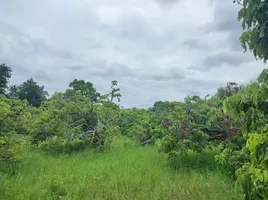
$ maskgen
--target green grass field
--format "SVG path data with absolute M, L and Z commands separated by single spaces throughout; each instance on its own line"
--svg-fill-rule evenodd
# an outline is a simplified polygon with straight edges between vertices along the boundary
M 28 152 L 16 176 L 0 174 L 0 199 L 9 200 L 30 200 L 47 199 L 51 200 L 62 199 L 78 200 L 87 199 L 105 199 L 114 200 L 118 199 L 163 200 L 169 199 L 190 200 L 223 200 L 242 199 L 241 194 L 236 193 L 234 189 L 234 181 L 223 171 L 215 165 L 212 154 L 200 156 L 192 156 L 176 158 L 167 162 L 167 155 L 157 152 L 157 147 L 136 147 L 119 145 L 103 152 L 86 151 L 63 157 L 54 157 L 42 154 L 35 151 Z

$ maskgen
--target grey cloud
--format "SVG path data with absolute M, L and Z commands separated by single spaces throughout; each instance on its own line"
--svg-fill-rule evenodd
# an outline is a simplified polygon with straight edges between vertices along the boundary
M 198 71 L 199 72 L 206 72 L 210 69 L 206 67 L 201 65 L 200 66 L 196 65 L 191 65 L 187 68 L 190 70 L 194 72 Z
M 183 44 L 188 47 L 194 49 L 208 49 L 209 47 L 208 45 L 202 44 L 200 39 L 188 39 L 184 41 Z
M 140 12 L 136 11 L 131 11 L 133 12 L 127 13 L 120 19 L 118 26 L 117 24 L 117 26 L 118 32 L 120 37 L 127 38 L 133 40 L 146 37 L 146 38 L 152 35 L 152 33 L 147 24 L 146 21 Z
M 117 63 L 106 63 L 106 65 L 92 71 L 92 75 L 95 76 L 99 76 L 111 78 L 118 78 L 143 80 L 156 81 L 176 80 L 180 80 L 185 78 L 192 73 L 181 69 L 180 67 L 171 67 L 163 69 L 153 69 L 149 70 L 141 69 L 132 69 L 125 65 Z
M 178 85 L 177 83 L 177 90 L 179 90 L 185 94 L 185 96 L 184 97 L 188 95 L 191 96 L 195 95 L 199 96 L 203 98 L 208 94 L 212 94 L 216 93 L 218 87 L 223 86 L 226 84 L 225 81 L 221 80 L 205 80 L 194 78 L 189 78 L 189 79 L 181 81 Z
M 56 80 L 56 77 L 55 76 L 50 74 L 49 76 L 45 71 L 46 70 L 39 69 L 41 70 L 37 70 L 34 74 L 33 76 L 39 81 L 50 82 L 52 82 Z
M 37 38 L 31 37 L 30 35 L 25 33 L 21 31 L 16 27 L 5 23 L 0 23 L 0 35 L 2 35 L 3 39 L 1 40 L 0 38 L 0 45 L 2 44 L 3 46 L 8 45 L 17 45 L 18 50 L 19 49 L 23 49 L 24 50 L 19 53 L 24 53 L 28 56 L 32 55 L 39 56 L 44 56 L 55 57 L 63 59 L 72 59 L 73 57 L 71 53 L 63 50 L 53 45 L 49 45 L 45 40 Z
M 88 46 L 90 47 L 88 48 L 97 48 L 95 49 L 99 48 L 103 48 L 105 47 L 101 44 L 93 44 Z
M 171 5 L 175 3 L 181 2 L 183 0 L 154 0 L 157 2 L 161 4 L 162 5 Z
M 228 41 L 230 44 L 231 49 L 238 52 L 243 52 L 244 50 L 241 45 L 240 39 L 242 32 L 241 30 L 236 30 L 238 31 L 234 31 L 230 33 L 229 32 Z
M 19 59 L 14 56 L 7 57 L 2 54 L 0 54 L 0 60 L 1 64 L 4 63 L 11 67 L 12 69 L 12 76 L 21 77 L 24 79 L 28 78 L 30 73 L 30 70 L 27 65 L 25 61 Z
M 32 48 L 32 52 L 37 55 L 52 56 L 64 59 L 72 59 L 73 57 L 72 53 L 65 51 L 55 46 L 47 44 L 48 43 L 44 40 L 36 38 L 32 38 L 28 36 L 28 39 L 31 44 Z
M 217 80 L 216 77 L 214 77 L 215 79 L 210 80 L 194 79 L 189 79 L 185 81 L 185 83 L 190 85 L 191 86 L 195 88 L 202 89 L 206 88 L 209 89 L 213 89 L 216 87 L 214 86 L 219 86 L 225 83 L 221 80 Z
M 183 79 L 184 77 L 184 75 L 179 74 L 169 75 L 171 74 L 167 75 L 155 74 L 150 76 L 147 78 L 152 79 L 156 81 L 163 81 L 172 79 L 173 80 Z
M 254 59 L 246 54 L 236 52 L 228 51 L 224 51 L 222 52 L 218 52 L 214 54 L 208 56 L 204 59 L 202 63 L 205 66 L 203 67 L 209 68 L 218 67 L 222 65 L 233 66 L 238 66 L 244 63 L 250 62 Z
M 146 75 L 148 76 L 144 76 L 145 80 L 146 79 L 157 81 L 177 80 L 177 81 L 180 80 L 187 78 L 188 75 L 190 75 L 190 73 L 185 71 L 178 67 L 174 67 L 170 68 L 167 68 L 163 70 L 152 71 L 151 74 Z
M 224 14 L 224 12 L 220 11 L 218 11 L 216 15 L 215 13 L 215 21 L 212 23 L 207 24 L 207 26 L 206 28 L 208 32 L 219 31 L 233 31 L 239 29 L 240 29 L 241 25 L 234 16 L 236 16 L 232 13 L 228 13 L 228 12 Z M 227 11 L 226 9 L 225 12 Z M 237 15 L 237 12 L 236 13 Z
M 69 70 L 74 71 L 81 70 L 85 68 L 84 66 L 76 65 L 70 65 L 68 66 L 64 66 L 64 68 Z
M 20 76 L 18 75 L 24 76 L 26 75 L 27 76 L 30 72 L 29 68 L 21 63 L 20 61 L 16 61 L 15 59 L 15 61 L 10 59 L 7 59 L 5 63 L 9 63 L 7 64 L 12 68 L 13 72 L 12 70 L 12 75 L 16 75 Z M 0 59 L 2 60 L 6 60 L 4 59 L 3 59 L 0 55 Z
M 212 23 L 207 24 L 207 31 L 229 31 L 240 30 L 241 28 L 241 24 L 237 19 L 238 12 L 240 8 L 240 7 L 235 5 L 230 1 L 215 1 L 214 8 L 214 19 Z
M 121 15 L 116 24 L 108 26 L 109 25 L 101 25 L 102 29 L 105 29 L 110 35 L 118 37 L 122 40 L 130 42 L 132 47 L 135 42 L 142 47 L 147 49 L 149 51 L 154 48 L 154 51 L 169 50 L 173 49 L 175 45 L 181 45 L 178 41 L 179 36 L 178 32 L 178 28 L 174 26 L 162 32 L 156 31 L 154 26 L 151 25 L 157 22 L 149 18 L 141 12 L 133 9 L 128 12 L 125 12 Z M 115 47 L 117 50 L 127 50 L 123 47 L 116 44 Z
M 129 77 L 133 75 L 133 71 L 130 69 L 125 65 L 118 63 L 104 63 L 106 64 L 102 66 L 97 69 L 95 69 L 92 73 L 93 76 L 98 76 L 110 78 L 116 78 L 125 77 Z
M 86 48 L 91 49 L 102 49 L 106 47 L 95 39 L 93 38 L 95 37 L 83 36 L 85 37 L 80 37 L 81 42 L 83 42 L 85 44 Z
M 214 9 L 214 20 L 210 23 L 205 26 L 205 31 L 206 33 L 213 32 L 226 32 L 227 34 L 228 39 L 227 43 L 232 50 L 241 52 L 243 51 L 239 39 L 241 35 L 242 31 L 242 25 L 240 21 L 238 21 L 237 16 L 238 16 L 238 12 L 241 7 L 237 5 L 232 3 L 232 1 L 228 1 L 212 0 L 212 3 L 213 1 L 215 6 Z
M 0 61 L 10 64 L 14 71 L 11 83 L 20 83 L 33 76 L 52 93 L 56 91 L 65 91 L 69 83 L 75 78 L 83 79 L 92 82 L 100 93 L 110 92 L 110 80 L 117 79 L 123 95 L 122 102 L 123 107 L 140 106 L 151 106 L 155 100 L 182 100 L 186 95 L 197 94 L 204 95 L 215 91 L 218 86 L 225 85 L 225 78 L 241 76 L 241 80 L 247 76 L 242 73 L 245 69 L 252 69 L 256 75 L 259 69 L 250 66 L 257 65 L 252 55 L 247 57 L 239 49 L 239 31 L 241 31 L 241 25 L 236 19 L 238 7 L 230 1 L 214 1 L 213 7 L 209 7 L 208 0 L 197 1 L 191 0 L 141 0 L 129 1 L 119 0 L 111 1 L 103 0 L 90 2 L 86 1 L 58 0 L 53 2 L 54 8 L 50 8 L 46 2 L 39 0 L 29 0 L 22 3 L 13 0 L 5 1 L 0 1 L 0 19 L 6 23 L 0 22 Z M 223 80 L 214 80 L 222 69 L 227 69 Z M 212 23 L 205 25 L 206 32 L 202 32 L 203 21 L 208 22 L 212 19 Z M 238 69 L 233 66 L 240 66 Z

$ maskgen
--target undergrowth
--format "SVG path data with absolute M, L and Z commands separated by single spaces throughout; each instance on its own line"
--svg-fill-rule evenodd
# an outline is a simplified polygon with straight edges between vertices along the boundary
M 221 169 L 214 163 L 212 153 L 197 156 L 193 154 L 192 156 L 171 158 L 167 163 L 167 155 L 158 152 L 156 147 L 149 146 L 145 147 L 137 147 L 130 141 L 115 140 L 113 148 L 101 152 L 88 150 L 67 156 L 55 157 L 43 154 L 38 151 L 34 150 L 27 152 L 25 160 L 19 168 L 18 173 L 14 176 L 2 172 L 0 175 L 0 199 L 7 200 L 23 200 L 27 199 L 32 200 L 41 200 L 71 199 L 69 200 L 98 199 L 112 200 L 121 199 L 138 199 L 142 200 L 147 199 L 171 200 L 175 199 L 188 200 L 223 200 L 242 199 L 242 195 L 234 190 L 234 181 Z

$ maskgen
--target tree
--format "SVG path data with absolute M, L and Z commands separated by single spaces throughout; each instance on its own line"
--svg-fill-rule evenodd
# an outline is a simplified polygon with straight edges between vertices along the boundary
M 118 81 L 115 80 L 111 81 L 111 86 L 112 92 L 111 90 L 110 97 L 111 97 L 110 101 L 113 102 L 113 99 L 116 98 L 118 99 L 118 102 L 120 102 L 120 99 L 122 95 L 119 93 L 120 89 L 121 88 L 115 88 L 116 85 L 117 87 L 117 82 Z
M 13 175 L 15 175 L 17 164 L 24 158 L 20 155 L 28 144 L 27 139 L 24 135 L 24 126 L 26 126 L 25 121 L 28 117 L 27 109 L 28 105 L 26 101 L 22 101 L 18 99 L 12 99 L 8 98 L 4 95 L 0 95 L 0 165 L 6 165 L 11 170 Z
M 244 191 L 246 200 L 256 199 L 257 200 L 267 199 L 268 195 L 268 161 L 267 156 L 268 140 L 268 136 L 267 132 L 268 128 L 268 101 L 267 103 L 268 95 L 268 72 L 265 68 L 258 78 L 256 82 L 253 82 L 240 90 L 238 93 L 228 98 L 223 101 L 223 109 L 225 113 L 230 113 L 235 118 L 243 122 L 242 127 L 243 138 L 245 141 L 240 151 L 241 152 L 225 149 L 232 154 L 231 157 L 233 161 L 241 161 L 241 157 L 249 157 L 245 160 L 242 160 L 241 166 L 237 169 L 236 173 L 238 178 L 237 183 L 240 183 Z M 243 154 L 247 151 L 247 155 Z
M 34 78 L 31 78 L 19 86 L 11 86 L 10 89 L 9 96 L 13 98 L 16 97 L 17 97 L 22 100 L 26 99 L 29 103 L 30 105 L 35 107 L 39 107 L 42 101 L 46 100 L 48 96 L 48 92 L 44 90 L 44 86 L 40 86 L 32 79 Z
M 185 98 L 185 103 L 174 107 L 174 111 L 166 116 L 162 123 L 165 131 L 160 150 L 166 153 L 169 153 L 170 156 L 174 156 L 180 154 L 184 154 L 191 150 L 198 152 L 202 152 L 209 147 L 216 146 L 220 143 L 228 143 L 235 136 L 239 134 L 240 128 L 239 122 L 234 121 L 230 115 L 225 115 L 217 106 L 217 101 L 213 102 L 218 99 L 202 99 L 196 96 L 189 96 Z
M 18 94 L 18 86 L 14 85 L 11 85 L 9 88 L 9 90 L 8 97 L 12 98 L 16 98 Z
M 249 200 L 252 199 L 268 199 L 268 165 L 267 152 L 268 144 L 267 140 L 268 136 L 267 132 L 268 128 L 267 115 L 268 83 L 267 79 L 268 75 L 267 70 L 265 68 L 258 78 L 257 82 L 249 84 L 243 91 L 225 100 L 224 101 L 224 110 L 230 112 L 234 115 L 243 119 L 243 126 L 244 138 L 247 139 L 244 149 L 250 150 L 250 160 L 244 164 L 241 168 L 237 170 L 238 181 L 243 187 L 245 195 L 245 199 Z M 238 13 L 238 20 L 242 22 L 243 32 L 240 39 L 242 46 L 246 52 L 248 48 L 253 53 L 256 59 L 262 59 L 266 63 L 268 59 L 268 0 L 234 0 L 233 2 L 242 5 L 242 7 Z
M 11 74 L 12 70 L 10 67 L 5 64 L 1 64 L 0 67 L 0 94 L 4 94 L 6 89 L 7 89 L 8 79 L 11 78 Z
M 96 90 L 91 82 L 86 82 L 83 80 L 78 80 L 76 79 L 70 83 L 69 86 L 70 87 L 71 87 L 74 92 L 83 96 L 88 97 L 91 101 L 92 102 L 97 102 L 99 97 L 100 97 L 100 93 L 96 92 Z
M 4 135 L 0 135 L 0 161 L 3 161 L 12 171 L 12 175 L 15 175 L 16 173 L 16 169 L 17 165 L 22 159 L 21 153 L 22 153 L 26 146 L 26 141 L 23 137 L 23 136 L 17 134 L 11 133 L 12 134 Z
M 241 88 L 241 86 L 240 86 L 235 82 L 228 82 L 226 86 L 227 87 L 220 87 L 217 92 L 215 96 L 219 98 L 221 99 L 219 100 L 223 100 L 237 93 L 238 93 Z
M 242 46 L 246 52 L 248 48 L 253 53 L 256 59 L 262 59 L 265 63 L 268 59 L 268 0 L 236 0 L 232 1 L 241 5 L 243 5 L 238 14 L 238 20 L 242 22 L 243 32 L 240 39 Z

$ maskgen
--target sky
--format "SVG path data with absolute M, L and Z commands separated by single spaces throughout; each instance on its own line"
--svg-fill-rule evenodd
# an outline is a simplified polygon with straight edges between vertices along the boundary
M 237 13 L 240 9 L 239 5 L 233 4 L 231 0 L 145 0 L 56 0 L 0 0 L 0 63 L 6 63 L 14 70 L 9 84 L 20 84 L 31 77 L 46 89 L 51 95 L 56 91 L 65 91 L 68 87 L 69 83 L 76 78 L 92 82 L 98 91 L 103 94 L 110 92 L 110 82 L 116 79 L 121 90 L 122 98 L 120 104 L 124 107 L 134 107 L 143 108 L 152 106 L 155 101 L 181 101 L 188 95 L 196 95 L 203 96 L 215 93 L 220 86 L 225 86 L 227 82 L 234 81 L 240 84 L 245 84 L 256 79 L 265 66 L 262 61 L 257 61 L 251 52 L 244 53 L 239 41 L 242 29 L 241 24 L 237 19 Z

